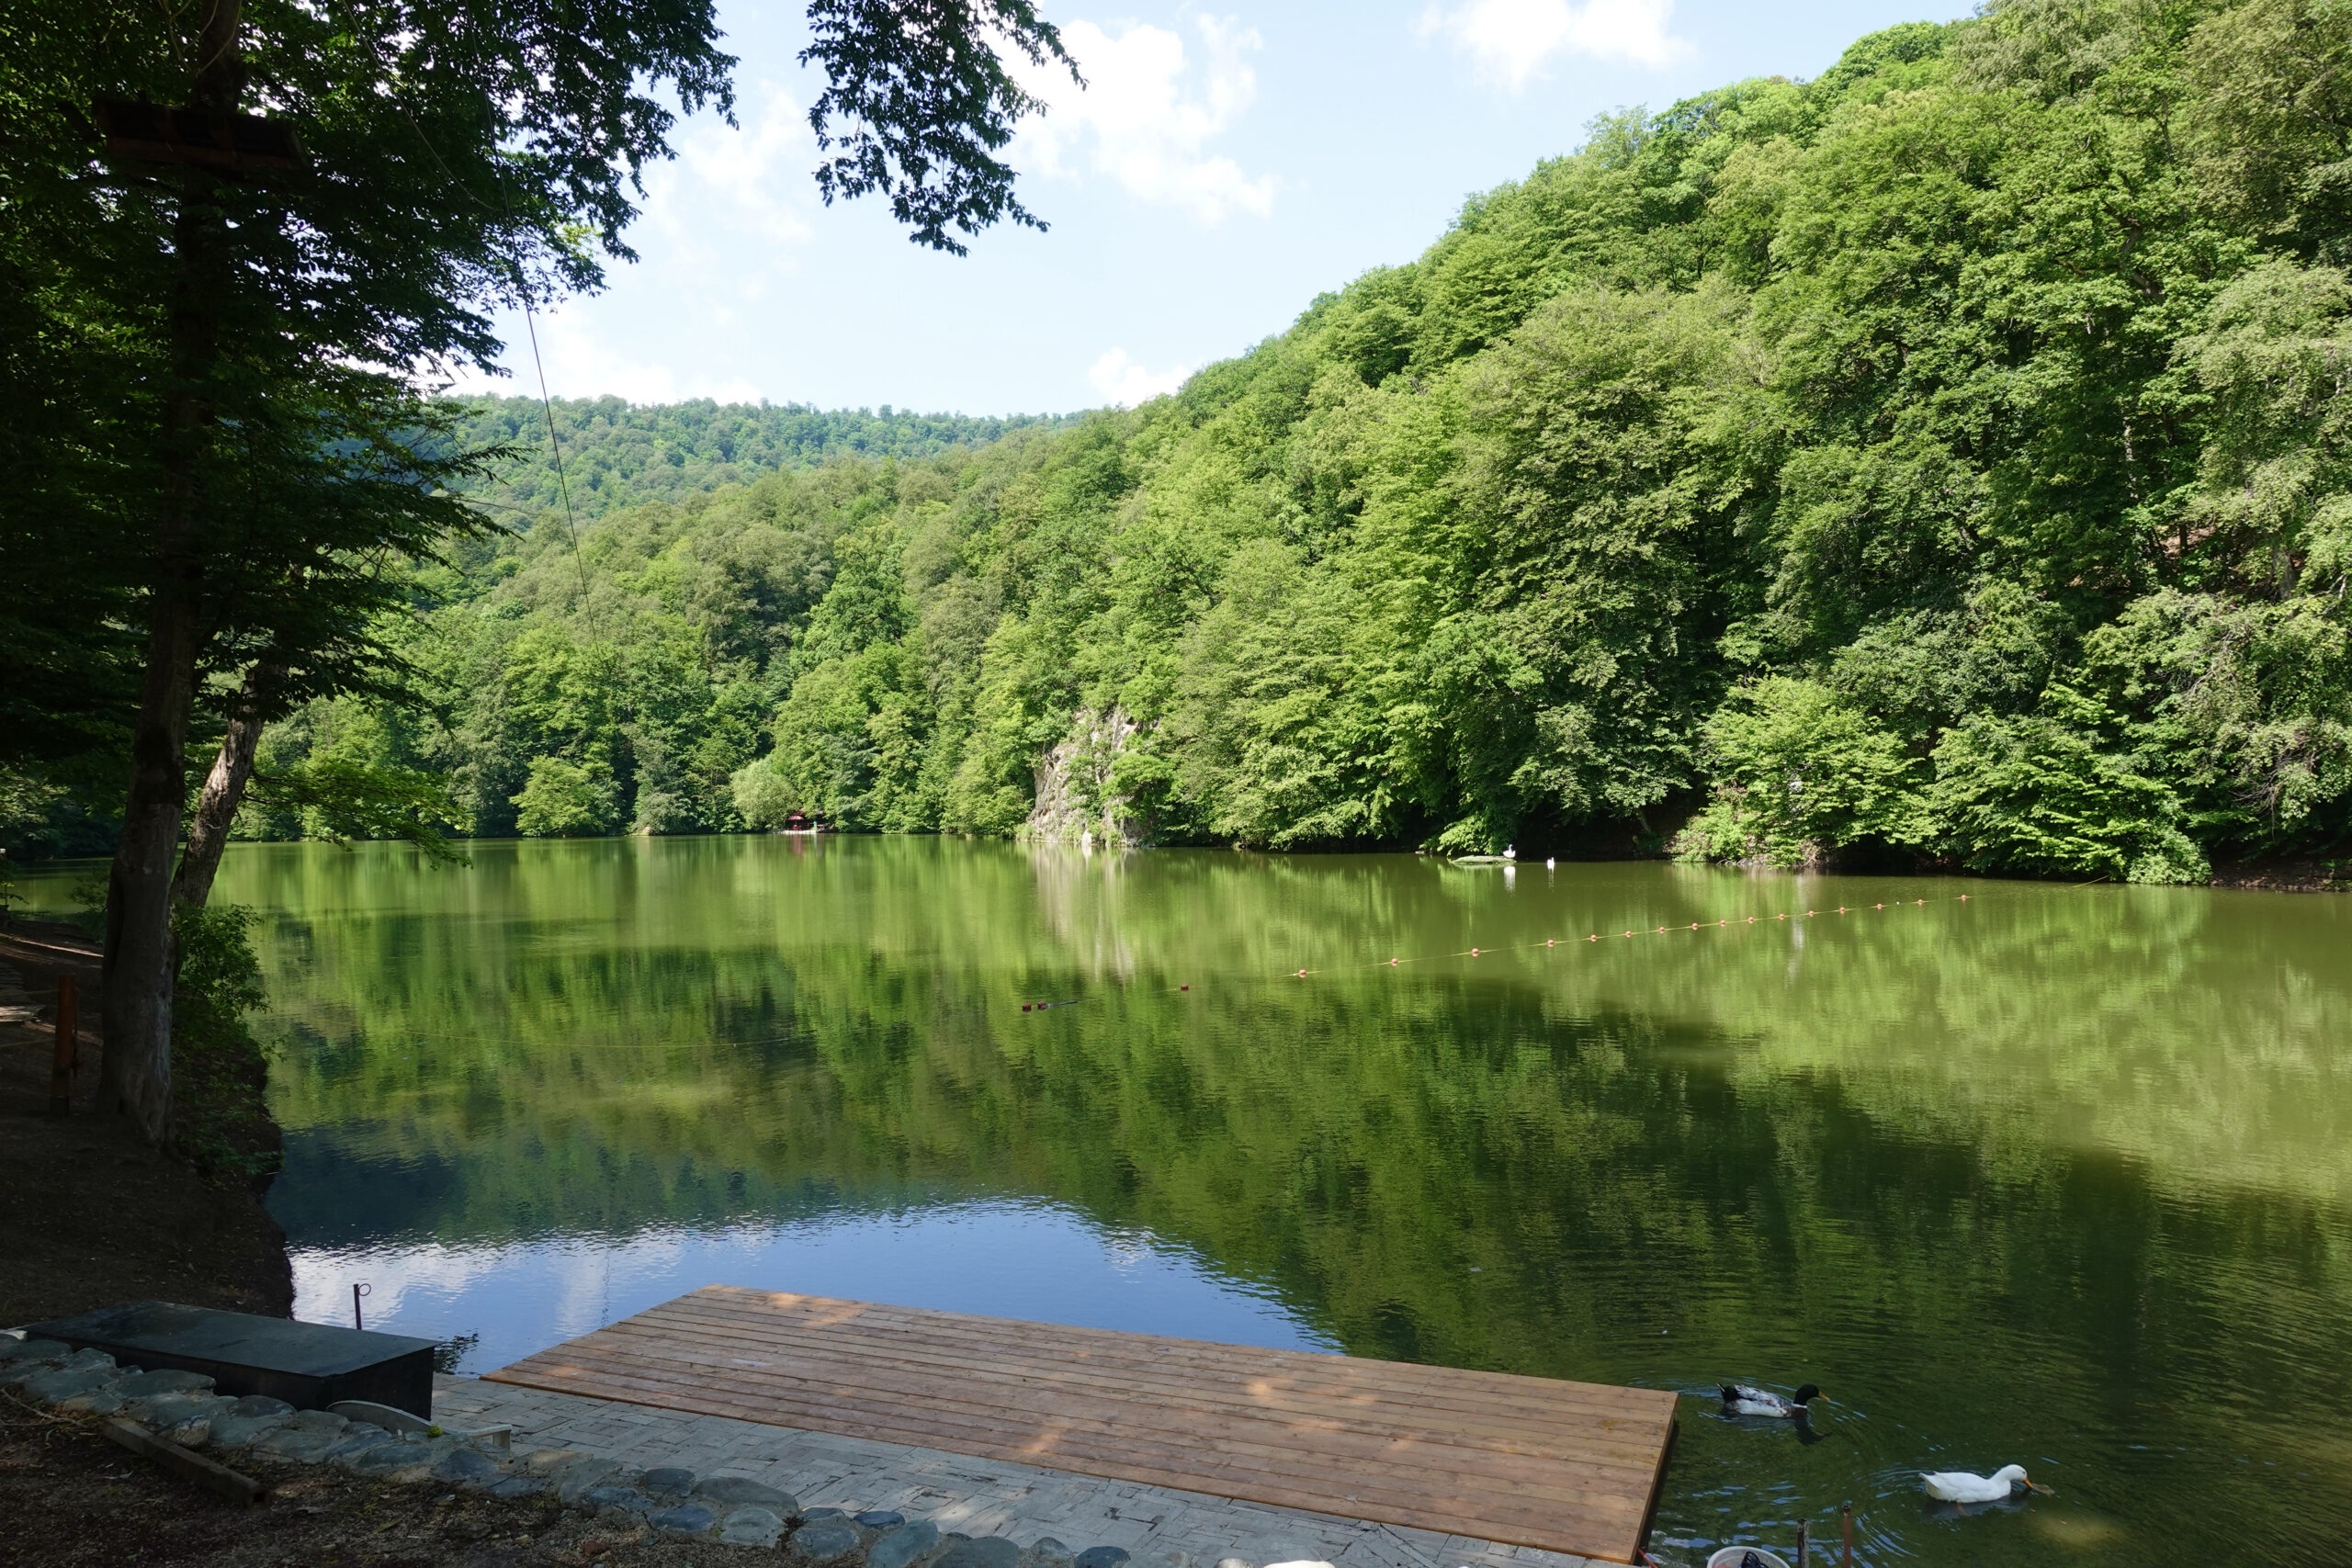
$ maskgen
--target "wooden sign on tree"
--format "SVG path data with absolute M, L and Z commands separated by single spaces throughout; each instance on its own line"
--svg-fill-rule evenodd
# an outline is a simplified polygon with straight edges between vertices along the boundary
M 142 162 L 195 165 L 228 175 L 298 167 L 305 152 L 291 125 L 260 117 L 163 106 L 138 100 L 101 98 L 93 105 L 94 118 L 109 154 Z

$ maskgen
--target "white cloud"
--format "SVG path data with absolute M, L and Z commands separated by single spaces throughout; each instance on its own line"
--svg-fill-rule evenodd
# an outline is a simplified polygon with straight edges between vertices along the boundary
M 1130 408 L 1156 397 L 1176 391 L 1197 367 L 1182 366 L 1156 372 L 1131 359 L 1123 347 L 1113 347 L 1097 358 L 1089 371 L 1089 383 L 1106 404 Z
M 601 298 L 568 300 L 537 313 L 536 333 L 548 388 L 558 397 L 616 396 L 639 404 L 707 397 L 719 401 L 758 401 L 764 389 L 742 374 L 741 343 L 760 338 L 781 311 L 791 283 L 815 243 L 815 201 L 809 174 L 818 158 L 800 108 L 784 88 L 764 81 L 746 86 L 739 97 L 740 130 L 708 115 L 684 121 L 672 139 L 677 157 L 648 167 L 640 217 L 626 236 L 640 261 L 606 265 L 607 290 Z M 487 378 L 469 369 L 455 377 L 457 394 L 539 395 L 527 323 L 517 310 L 500 319 L 509 378 Z
M 762 395 L 757 386 L 742 377 L 720 378 L 695 373 L 708 367 L 700 359 L 683 376 L 673 364 L 646 362 L 615 350 L 591 331 L 563 320 L 542 317 L 537 325 L 549 388 L 559 396 L 617 396 L 634 403 L 661 403 L 706 397 L 720 402 L 757 402 Z M 517 373 L 506 390 L 534 395 L 538 390 L 536 367 L 513 355 Z M 527 338 L 517 345 L 525 356 L 529 353 Z
M 1277 183 L 1272 175 L 1248 175 L 1230 157 L 1208 153 L 1207 144 L 1232 125 L 1255 99 L 1257 82 L 1244 55 L 1263 46 L 1259 34 L 1231 19 L 1196 17 L 1204 63 L 1196 80 L 1188 64 L 1184 39 L 1171 30 L 1129 22 L 1115 38 L 1091 22 L 1078 21 L 1062 28 L 1063 39 L 1089 85 L 1082 93 L 1060 70 L 1040 71 L 1017 57 L 1010 62 L 1029 92 L 1048 105 L 1048 113 L 1025 121 L 1012 156 L 1019 165 L 1043 175 L 1076 176 L 1081 165 L 1112 177 L 1140 200 L 1179 207 L 1203 224 L 1216 225 L 1235 210 L 1266 217 L 1272 209 Z
M 676 159 L 653 165 L 647 173 L 646 227 L 675 246 L 695 246 L 708 239 L 715 225 L 786 252 L 798 249 L 813 236 L 810 214 L 815 199 L 809 176 L 818 156 L 801 107 L 777 85 L 763 80 L 741 93 L 737 130 L 710 116 L 689 121 L 673 140 Z
M 583 308 L 576 302 L 536 320 L 540 363 L 534 363 L 528 325 L 519 312 L 509 312 L 500 322 L 507 348 L 503 360 L 514 373 L 504 378 L 489 377 L 469 368 L 453 377 L 448 390 L 453 396 L 540 396 L 539 367 L 544 365 L 548 390 L 557 398 L 617 396 L 632 403 L 662 403 L 706 397 L 720 402 L 757 402 L 764 393 L 747 378 L 707 375 L 707 362 L 698 359 L 682 374 L 674 365 L 649 362 L 616 350 L 581 319 Z
M 1587 0 L 1580 6 L 1566 0 L 1473 0 L 1458 6 L 1431 6 L 1421 20 L 1422 36 L 1443 35 L 1476 60 L 1487 74 L 1515 90 L 1521 89 L 1556 56 L 1572 53 L 1650 66 L 1663 66 L 1684 52 L 1688 45 L 1668 32 L 1672 0 Z

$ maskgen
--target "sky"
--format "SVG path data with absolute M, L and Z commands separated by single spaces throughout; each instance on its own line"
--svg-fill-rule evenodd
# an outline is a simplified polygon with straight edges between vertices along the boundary
M 736 128 L 707 113 L 680 122 L 673 159 L 649 171 L 641 214 L 627 236 L 639 261 L 613 266 L 605 291 L 542 311 L 534 324 L 549 390 L 559 397 L 616 395 L 640 404 L 694 398 L 988 414 L 1049 412 L 1141 401 L 1286 328 L 1313 299 L 1374 267 L 1409 261 L 1440 236 L 1464 199 L 1577 148 L 1593 116 L 1634 105 L 1655 108 L 1747 75 L 1816 76 L 1857 37 L 1903 20 L 1949 20 L 1973 8 L 1950 0 L 1836 0 L 1797 6 L 1708 0 L 1370 0 L 1356 4 L 1043 0 L 1090 84 L 1084 92 L 1041 73 L 1033 85 L 1050 110 L 1024 123 L 1009 152 L 1023 204 L 1050 225 L 1045 232 L 1001 225 L 980 232 L 964 258 L 911 244 L 877 199 L 822 205 L 806 111 L 822 83 L 794 60 L 807 40 L 805 6 L 787 0 L 720 0 L 720 19 L 738 63 Z M 502 317 L 511 378 L 459 389 L 539 390 L 525 321 Z

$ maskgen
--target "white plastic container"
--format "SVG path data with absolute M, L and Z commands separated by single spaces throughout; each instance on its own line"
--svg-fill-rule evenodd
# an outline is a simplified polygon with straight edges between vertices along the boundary
M 1786 1560 L 1763 1547 L 1735 1545 L 1720 1549 L 1708 1559 L 1707 1568 L 1789 1568 Z

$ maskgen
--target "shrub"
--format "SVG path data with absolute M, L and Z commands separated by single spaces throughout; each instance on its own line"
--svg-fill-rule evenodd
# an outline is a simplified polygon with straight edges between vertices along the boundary
M 1935 752 L 1938 775 L 1931 798 L 1940 847 L 1973 869 L 2161 883 L 2199 882 L 2211 874 L 2204 854 L 2179 827 L 2180 804 L 2172 784 L 2149 775 L 2105 738 L 2116 722 L 2102 702 L 2061 685 L 2051 687 L 2037 713 L 2009 716 L 1976 715 L 1949 732 Z
M 756 829 L 782 827 L 794 808 L 790 789 L 784 779 L 765 759 L 750 762 L 733 774 L 730 786 L 735 808 L 747 825 Z
M 510 800 L 518 807 L 517 830 L 525 836 L 577 836 L 611 832 L 618 815 L 616 794 L 609 768 L 598 761 L 577 764 L 554 756 L 533 759 L 526 786 Z
M 180 962 L 175 984 L 172 1021 L 174 1141 L 199 1168 L 209 1173 L 255 1176 L 277 1168 L 278 1140 L 266 1111 L 266 1055 L 245 1020 L 267 1002 L 259 964 L 250 942 L 253 911 L 238 906 L 177 909 L 173 921 Z
M 1705 741 L 1721 781 L 1715 799 L 1678 837 L 1674 848 L 1686 860 L 1763 860 L 1787 868 L 1815 860 L 1821 850 L 1871 837 L 1898 844 L 1917 842 L 1921 834 L 1918 761 L 1908 754 L 1899 739 L 1816 682 L 1773 676 L 1746 688 L 1708 720 Z

